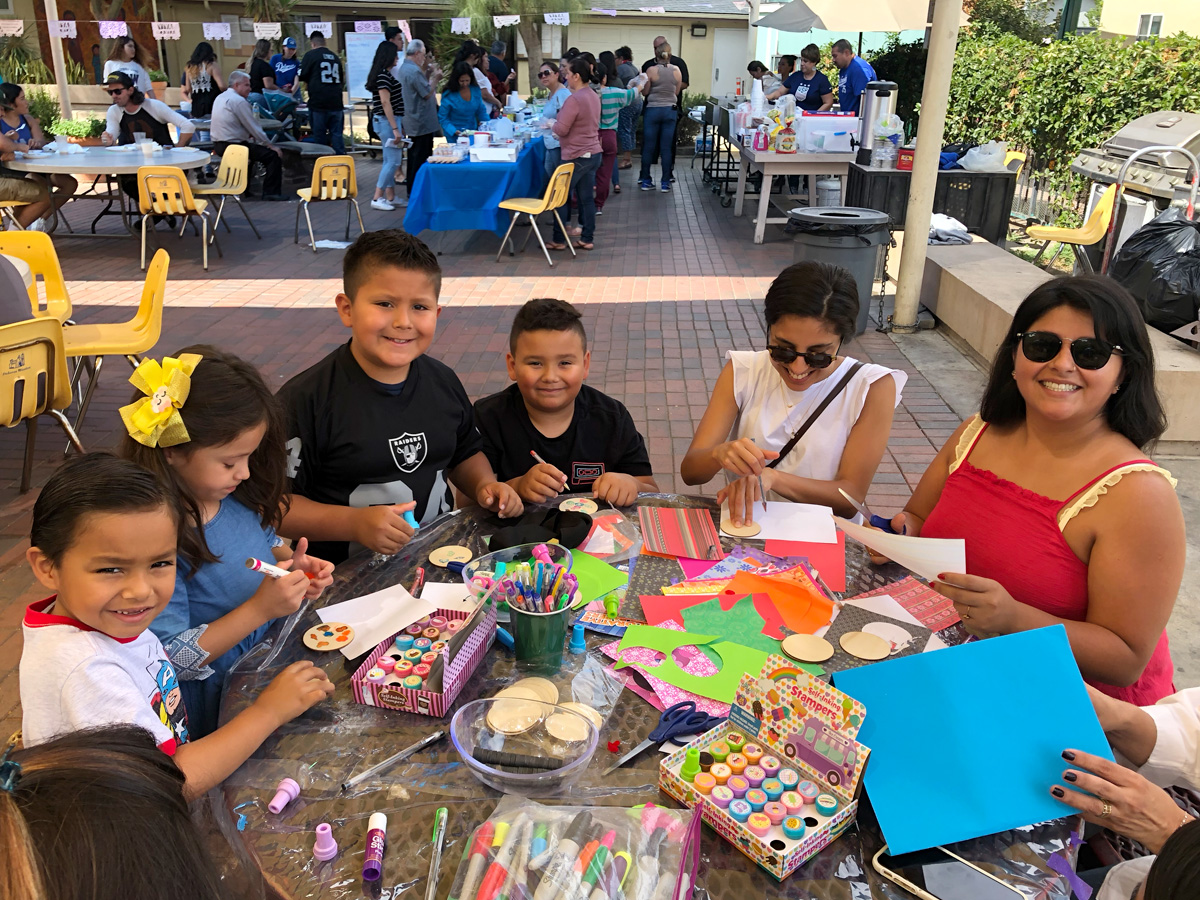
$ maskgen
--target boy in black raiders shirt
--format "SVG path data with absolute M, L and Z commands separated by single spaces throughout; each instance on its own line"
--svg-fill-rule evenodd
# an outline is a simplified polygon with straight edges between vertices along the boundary
M 351 329 L 350 341 L 286 383 L 278 394 L 289 416 L 289 475 L 292 480 L 291 507 L 279 533 L 309 536 L 311 552 L 337 563 L 364 547 L 386 554 L 396 553 L 415 533 L 401 516 L 411 509 L 422 526 L 452 509 L 451 483 L 463 494 L 504 517 L 520 515 L 523 507 L 516 490 L 496 479 L 475 426 L 470 402 L 460 380 L 449 367 L 425 355 L 435 335 L 442 272 L 435 256 L 420 240 L 398 229 L 366 232 L 346 251 L 343 269 L 344 291 L 335 300 L 342 323 Z
M 620 507 L 633 504 L 639 491 L 658 491 L 644 442 L 624 404 L 583 383 L 590 368 L 590 356 L 580 314 L 571 304 L 555 299 L 534 299 L 526 303 L 515 316 L 510 335 L 510 349 L 506 357 L 508 375 L 516 384 L 475 404 L 476 421 L 483 437 L 483 449 L 497 474 L 529 502 L 545 502 L 563 491 L 591 491 L 593 496 Z M 537 463 L 533 452 L 546 461 Z

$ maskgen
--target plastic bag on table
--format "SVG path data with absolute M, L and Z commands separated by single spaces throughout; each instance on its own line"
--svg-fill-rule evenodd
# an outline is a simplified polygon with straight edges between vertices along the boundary
M 450 897 L 551 896 L 573 897 L 590 884 L 583 896 L 591 896 L 594 887 L 604 887 L 608 897 L 623 896 L 629 898 L 690 897 L 698 873 L 700 849 L 700 818 L 692 811 L 671 809 L 651 804 L 639 809 L 606 806 L 543 806 L 521 797 L 505 796 L 489 819 L 474 831 L 450 889 Z M 575 867 L 582 849 L 592 841 L 611 846 L 611 852 L 595 851 L 591 858 L 602 860 L 594 869 L 589 866 L 581 878 Z M 494 836 L 504 834 L 499 847 L 492 846 Z
M 1138 230 L 1124 243 L 1111 264 L 1110 275 L 1129 290 L 1137 299 L 1148 324 L 1166 331 L 1171 331 L 1195 321 L 1200 307 L 1200 222 L 1190 221 L 1182 210 L 1172 206 Z
M 1002 141 L 992 141 L 977 147 L 971 148 L 959 159 L 959 163 L 964 170 L 979 172 L 1006 172 L 1005 159 L 1007 152 L 1007 143 Z
M 889 115 L 880 117 L 873 125 L 873 134 L 878 138 L 901 138 L 903 134 L 903 122 L 898 115 L 890 114 Z
M 794 95 L 790 94 L 786 94 L 775 101 L 781 120 L 786 121 L 794 119 L 796 114 L 796 103 Z

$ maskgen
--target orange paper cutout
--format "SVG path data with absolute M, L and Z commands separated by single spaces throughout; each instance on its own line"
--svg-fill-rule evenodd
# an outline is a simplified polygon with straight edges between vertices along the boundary
M 790 630 L 797 633 L 811 634 L 821 627 L 828 624 L 832 618 L 833 604 L 818 591 L 805 576 L 802 583 L 795 576 L 795 569 L 773 576 L 764 576 L 748 572 L 738 572 L 730 579 L 725 592 L 731 596 L 741 597 L 750 594 L 767 594 Z

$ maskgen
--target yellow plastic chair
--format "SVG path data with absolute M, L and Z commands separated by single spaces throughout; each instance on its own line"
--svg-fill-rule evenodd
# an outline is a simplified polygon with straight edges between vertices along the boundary
M 25 230 L 16 217 L 14 210 L 30 204 L 24 202 L 5 200 L 0 201 L 0 226 L 6 218 L 13 224 L 17 230 Z
M 0 232 L 0 254 L 17 257 L 30 266 L 35 281 L 28 288 L 31 304 L 32 315 L 36 318 L 53 318 L 64 324 L 69 324 L 73 309 L 59 260 L 50 235 L 42 232 L 30 231 Z M 39 280 L 42 286 L 39 292 Z
M 361 232 L 365 233 L 357 198 L 356 172 L 353 158 L 347 155 L 319 157 L 314 166 L 311 187 L 296 190 L 300 200 L 296 215 L 294 243 L 298 243 L 300 211 L 304 212 L 313 252 L 317 252 L 309 207 L 312 202 L 347 200 L 347 216 L 344 240 L 349 240 L 352 210 L 357 216 Z
M 1106 189 L 1087 220 L 1081 228 L 1069 228 L 1049 226 L 1030 226 L 1025 230 L 1030 239 L 1045 241 L 1032 262 L 1036 265 L 1051 242 L 1059 242 L 1059 247 L 1043 267 L 1048 270 L 1060 253 L 1065 245 L 1069 244 L 1075 247 L 1091 246 L 1100 242 L 1105 236 L 1113 214 L 1117 185 L 1113 184 Z M 1075 252 L 1077 267 L 1086 273 L 1093 273 L 1094 269 L 1085 253 Z
M 37 418 L 44 413 L 52 416 L 64 430 L 74 448 L 82 454 L 84 449 L 75 430 L 63 412 L 72 402 L 72 391 L 67 373 L 62 324 L 54 318 L 36 318 L 0 327 L 0 425 L 13 428 L 18 422 L 25 422 L 26 442 L 20 489 L 21 493 L 28 492 L 36 442 Z
M 567 203 L 574 167 L 573 163 L 566 163 L 559 166 L 552 175 L 544 196 L 540 198 L 509 198 L 500 202 L 499 208 L 513 211 L 513 216 L 496 257 L 497 262 L 507 245 L 511 256 L 514 251 L 510 239 L 513 229 L 522 214 L 526 214 L 530 217 L 531 231 L 537 236 L 550 267 L 554 265 L 535 218 L 548 210 L 552 212 L 565 236 L 567 231 L 558 212 L 559 208 Z M 576 254 L 573 244 L 568 236 L 567 245 L 574 257 Z M 521 249 L 523 253 L 531 235 L 527 234 Z
M 215 184 L 194 188 L 194 194 L 201 197 L 220 197 L 214 222 L 212 240 L 215 240 L 217 227 L 223 222 L 223 212 L 227 199 L 231 198 L 235 201 L 257 238 L 261 240 L 261 235 L 250 218 L 241 198 L 248 186 L 249 178 L 249 152 L 245 145 L 230 144 L 222 156 Z M 224 222 L 227 232 L 231 231 L 226 220 Z
M 155 254 L 146 275 L 140 304 L 133 318 L 123 323 L 74 325 L 64 332 L 65 353 L 70 357 L 97 357 L 91 370 L 75 424 L 76 429 L 80 429 L 97 386 L 104 357 L 120 355 L 125 357 L 134 369 L 141 362 L 140 355 L 149 351 L 158 341 L 161 334 L 165 291 L 170 258 L 167 252 L 160 248 Z M 84 366 L 76 369 L 70 389 L 75 390 Z
M 1016 173 L 1018 180 L 1027 158 L 1026 152 L 1009 150 L 1011 151 L 1007 151 L 1004 163 L 1005 168 Z M 1011 165 L 1016 160 L 1018 164 L 1015 169 Z
M 179 216 L 183 218 L 179 235 L 181 238 L 188 221 L 193 217 L 200 219 L 201 227 L 203 269 L 208 270 L 209 219 L 207 207 L 208 201 L 195 199 L 183 170 L 170 166 L 144 166 L 139 168 L 137 176 L 139 199 L 139 207 L 142 217 L 141 269 L 146 270 L 146 246 L 147 230 L 152 215 Z M 214 230 L 213 238 L 219 257 L 223 255 Z

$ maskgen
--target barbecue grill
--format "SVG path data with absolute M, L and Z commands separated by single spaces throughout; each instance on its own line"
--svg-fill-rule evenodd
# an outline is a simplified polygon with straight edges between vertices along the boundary
M 1072 172 L 1099 183 L 1108 184 L 1116 183 L 1121 167 L 1138 151 L 1151 147 L 1159 147 L 1155 151 L 1140 156 L 1130 164 L 1125 180 L 1125 189 L 1171 201 L 1176 195 L 1176 190 L 1189 187 L 1192 174 L 1187 152 L 1200 156 L 1200 114 L 1172 111 L 1163 111 L 1142 116 L 1130 122 L 1099 148 L 1082 149 L 1071 165 Z

